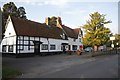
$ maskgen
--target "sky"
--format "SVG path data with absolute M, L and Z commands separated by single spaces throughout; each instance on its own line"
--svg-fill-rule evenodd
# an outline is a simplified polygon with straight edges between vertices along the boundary
M 106 16 L 106 21 L 110 20 L 113 22 L 108 24 L 107 24 L 104 26 L 110 28 L 111 32 L 115 34 L 118 33 L 118 2 L 119 0 L 101 0 L 93 1 L 95 0 L 23 0 L 25 1 L 21 0 L 18 1 L 14 0 L 1 0 L 0 3 L 1 8 L 3 5 L 4 4 L 10 1 L 13 1 L 17 7 L 19 7 L 23 6 L 25 9 L 27 18 L 30 20 L 32 20 L 38 22 L 43 23 L 45 22 L 45 18 L 48 17 L 56 16 L 60 16 L 62 20 L 62 23 L 67 26 L 73 28 L 77 28 L 84 25 L 86 22 L 86 21 L 90 19 L 89 14 L 96 12 L 107 15 Z

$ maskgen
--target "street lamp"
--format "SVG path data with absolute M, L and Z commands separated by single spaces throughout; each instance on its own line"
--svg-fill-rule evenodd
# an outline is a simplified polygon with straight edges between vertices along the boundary
M 119 43 L 117 42 L 116 44 L 118 48 Z
M 117 50 L 119 46 L 119 43 L 117 41 L 116 46 L 116 53 L 117 55 Z

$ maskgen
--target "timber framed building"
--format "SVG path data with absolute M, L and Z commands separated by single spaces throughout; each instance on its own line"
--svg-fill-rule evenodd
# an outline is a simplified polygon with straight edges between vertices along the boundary
M 77 50 L 83 46 L 82 43 L 82 30 L 80 28 L 72 29 L 64 25 L 62 25 L 62 22 L 60 17 L 58 17 L 56 21 L 57 23 L 57 25 L 55 26 L 50 26 L 49 23 L 49 18 L 46 18 L 45 23 L 40 23 L 29 20 L 26 20 L 9 16 L 6 26 L 6 30 L 4 34 L 4 38 L 2 39 L 1 46 L 1 51 L 4 55 L 4 53 L 25 54 L 31 54 L 29 53 L 36 54 L 46 53 L 63 52 L 65 50 L 69 50 L 73 51 Z

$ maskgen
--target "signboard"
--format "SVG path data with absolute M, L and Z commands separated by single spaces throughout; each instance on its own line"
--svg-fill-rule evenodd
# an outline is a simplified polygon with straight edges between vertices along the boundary
M 110 37 L 110 40 L 115 40 L 115 39 L 114 35 L 113 37 Z

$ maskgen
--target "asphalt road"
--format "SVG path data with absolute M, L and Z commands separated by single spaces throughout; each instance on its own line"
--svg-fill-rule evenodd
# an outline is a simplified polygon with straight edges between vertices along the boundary
M 100 60 L 97 60 L 81 64 L 74 65 L 66 69 L 54 72 L 55 73 L 47 74 L 40 77 L 56 78 L 60 78 L 59 77 L 64 78 L 68 77 L 66 78 L 117 78 L 118 76 L 118 72 L 117 68 L 118 70 L 118 65 L 116 64 L 118 64 L 115 58 L 117 58 L 117 56 L 111 56 L 108 58 L 109 57 L 105 58 L 100 58 L 103 60 L 98 59 Z
M 17 77 L 18 78 L 118 78 L 118 55 L 107 55 L 95 57 L 89 58 L 84 55 L 82 56 L 72 55 L 60 54 L 62 55 L 57 55 L 41 57 L 38 56 L 29 58 L 17 58 L 19 59 L 14 58 L 4 57 L 3 59 L 3 63 L 15 68 L 19 69 L 23 74 Z

